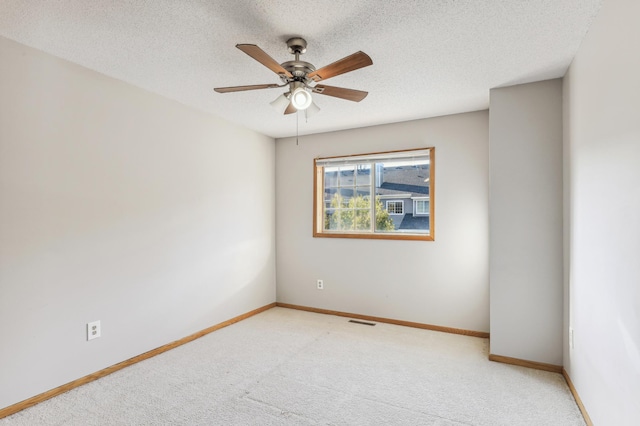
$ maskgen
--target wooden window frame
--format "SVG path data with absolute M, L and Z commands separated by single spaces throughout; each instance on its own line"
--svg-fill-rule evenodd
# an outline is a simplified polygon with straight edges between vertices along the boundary
M 313 237 L 322 238 L 343 238 L 366 239 L 395 240 L 428 241 L 435 241 L 435 147 L 401 150 L 369 153 L 330 157 L 321 157 L 314 159 L 313 172 Z M 375 232 L 351 231 L 352 232 L 328 231 L 324 231 L 324 167 L 317 164 L 319 160 L 325 160 L 343 158 L 356 157 L 377 156 L 389 154 L 401 154 L 406 153 L 408 159 L 411 157 L 411 152 L 429 150 L 429 153 L 429 230 L 428 234 L 421 233 Z M 375 187 L 373 180 L 371 185 Z M 375 197 L 374 193 L 371 197 Z

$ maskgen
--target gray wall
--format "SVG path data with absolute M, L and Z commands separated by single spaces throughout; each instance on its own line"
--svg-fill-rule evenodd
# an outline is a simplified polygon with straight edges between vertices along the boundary
M 562 80 L 547 81 L 490 90 L 490 274 L 491 350 L 492 354 L 558 365 L 562 365 L 562 276 L 563 270 L 562 231 Z
M 595 425 L 640 425 L 640 78 L 640 26 L 638 22 L 640 3 L 636 0 L 606 0 L 565 77 L 565 106 L 566 152 L 570 155 L 567 199 L 569 203 L 567 210 L 570 226 L 568 233 L 567 285 L 569 320 L 574 330 L 574 350 L 565 339 L 565 365 Z
M 489 330 L 488 281 L 488 111 L 471 113 L 301 137 L 297 146 L 294 138 L 276 140 L 277 252 L 277 300 L 281 302 L 333 310 L 481 331 Z M 435 242 L 317 238 L 312 237 L 313 158 L 424 147 L 435 146 Z M 325 290 L 316 289 L 316 279 L 324 279 Z
M 275 269 L 274 140 L 0 37 L 0 409 L 7 406 L 241 314 L 275 301 Z M 102 338 L 87 342 L 84 336 L 87 321 L 102 321 Z

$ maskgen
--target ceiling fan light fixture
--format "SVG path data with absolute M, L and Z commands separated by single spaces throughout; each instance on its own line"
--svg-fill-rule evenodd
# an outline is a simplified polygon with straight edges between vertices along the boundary
M 290 101 L 287 91 L 287 93 L 282 94 L 275 99 L 275 100 L 270 103 L 271 106 L 274 107 L 279 114 L 283 114 L 287 107 L 289 106 Z
M 311 94 L 303 87 L 298 87 L 291 93 L 291 101 L 293 106 L 298 110 L 304 110 L 308 108 L 313 102 Z

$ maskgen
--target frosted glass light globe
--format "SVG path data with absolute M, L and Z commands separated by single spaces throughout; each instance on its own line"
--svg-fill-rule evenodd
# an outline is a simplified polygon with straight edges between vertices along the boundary
M 303 110 L 307 108 L 311 105 L 312 101 L 311 94 L 301 87 L 295 89 L 292 95 L 292 99 L 291 101 L 293 106 L 298 110 Z

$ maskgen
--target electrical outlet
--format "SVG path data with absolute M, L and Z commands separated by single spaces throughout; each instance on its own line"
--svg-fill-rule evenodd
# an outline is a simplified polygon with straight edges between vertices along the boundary
M 95 339 L 101 337 L 101 326 L 100 321 L 95 321 L 87 324 L 87 340 L 90 340 Z
M 317 289 L 319 290 L 323 290 L 324 288 L 323 280 L 318 279 L 317 282 Z
M 570 327 L 569 330 L 569 341 L 570 349 L 574 349 L 575 344 L 574 341 L 574 331 L 572 327 Z

